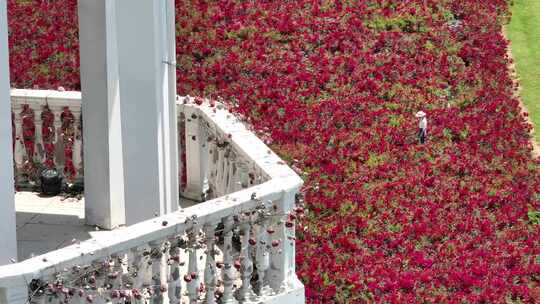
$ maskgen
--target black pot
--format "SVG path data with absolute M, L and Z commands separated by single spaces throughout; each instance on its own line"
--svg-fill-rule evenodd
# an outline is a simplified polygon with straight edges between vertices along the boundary
M 62 188 L 62 178 L 59 173 L 56 169 L 46 169 L 41 172 L 40 181 L 41 179 L 41 190 L 42 194 L 49 195 L 53 195 L 51 196 L 57 195 L 61 192 Z

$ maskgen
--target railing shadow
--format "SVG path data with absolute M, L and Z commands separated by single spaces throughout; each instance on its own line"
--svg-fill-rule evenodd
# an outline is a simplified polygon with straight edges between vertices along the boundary
M 93 234 L 100 233 L 94 227 L 85 225 L 85 220 L 77 215 L 59 214 L 52 214 L 32 212 L 16 212 L 18 256 L 18 260 L 21 261 L 36 256 L 40 255 L 80 242 L 91 239 Z

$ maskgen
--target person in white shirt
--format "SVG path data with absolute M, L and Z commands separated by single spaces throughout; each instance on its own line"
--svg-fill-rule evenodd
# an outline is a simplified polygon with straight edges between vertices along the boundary
M 419 140 L 421 144 L 424 144 L 426 139 L 427 133 L 427 122 L 426 113 L 422 111 L 420 111 L 415 114 L 415 115 L 418 119 L 419 117 L 419 130 L 418 134 Z

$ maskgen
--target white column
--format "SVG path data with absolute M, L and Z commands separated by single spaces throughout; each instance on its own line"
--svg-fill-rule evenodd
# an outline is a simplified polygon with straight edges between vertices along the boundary
M 83 137 L 84 141 L 84 152 L 85 214 L 87 224 L 94 225 L 109 229 L 125 224 L 125 218 L 124 173 L 120 102 L 116 27 L 117 23 L 115 0 L 78 0 L 79 19 L 80 61 L 82 96 L 82 111 L 84 119 Z
M 128 225 L 153 217 L 157 214 L 169 213 L 178 209 L 177 121 L 176 112 L 175 43 L 174 0 L 117 0 L 116 14 L 117 12 L 120 91 L 122 103 L 122 123 L 124 158 L 126 219 Z
M 14 196 L 14 188 L 13 165 L 11 111 L 8 48 L 7 17 L 7 11 L 6 0 L 0 0 L 0 169 L 0 200 L 0 230 L 3 234 L 0 238 L 0 265 L 8 264 L 12 258 L 17 259 L 16 224 Z

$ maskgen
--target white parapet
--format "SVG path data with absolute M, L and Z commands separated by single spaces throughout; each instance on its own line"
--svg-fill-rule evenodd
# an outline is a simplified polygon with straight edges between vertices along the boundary
M 304 303 L 304 288 L 296 276 L 294 269 L 294 218 L 296 195 L 303 182 L 290 168 L 259 139 L 221 105 L 213 106 L 207 103 L 196 105 L 191 98 L 179 98 L 178 111 L 195 113 L 202 129 L 197 135 L 207 144 L 207 179 L 209 200 L 184 209 L 126 227 L 96 235 L 93 239 L 14 264 L 0 267 L 0 289 L 20 296 L 20 291 L 29 288 L 29 294 L 36 303 L 60 302 L 69 303 L 81 303 L 85 301 L 122 303 L 123 299 L 131 297 L 137 304 L 149 300 L 153 303 L 219 303 L 244 303 L 278 303 L 297 304 Z M 17 300 L 8 304 L 22 304 L 25 300 Z M 8 303 L 0 297 L 0 304 Z

